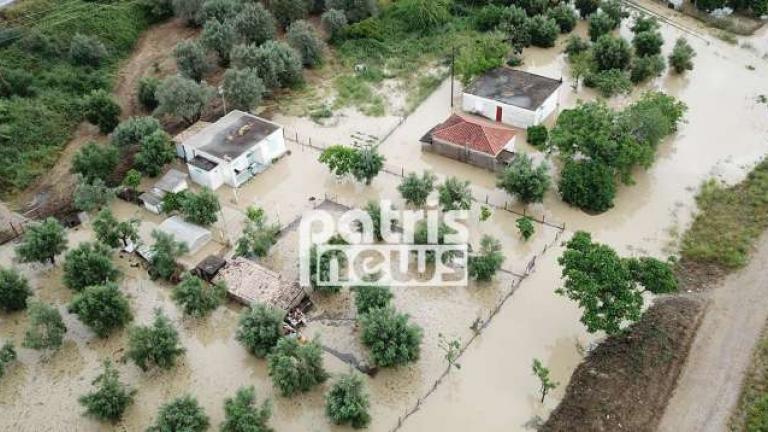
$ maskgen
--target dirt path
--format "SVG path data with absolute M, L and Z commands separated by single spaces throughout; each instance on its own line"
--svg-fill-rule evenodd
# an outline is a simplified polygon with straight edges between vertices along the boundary
M 113 91 L 114 96 L 122 109 L 121 118 L 123 119 L 143 113 L 136 100 L 136 88 L 139 81 L 144 75 L 166 75 L 176 70 L 171 52 L 176 44 L 180 41 L 194 36 L 198 30 L 188 28 L 184 25 L 183 20 L 175 19 L 168 22 L 155 26 L 144 32 L 137 42 L 133 53 L 120 68 Z M 72 140 L 64 147 L 56 163 L 45 176 L 40 177 L 36 182 L 16 197 L 14 207 L 27 211 L 37 208 L 41 214 L 47 214 L 47 209 L 57 207 L 59 202 L 68 198 L 74 188 L 75 180 L 69 171 L 73 157 L 80 148 L 89 141 L 102 141 L 107 138 L 99 133 L 98 129 L 83 121 L 74 132 Z
M 768 233 L 762 237 L 749 265 L 742 270 L 729 276 L 711 291 L 709 305 L 691 349 L 685 368 L 679 380 L 678 385 L 667 407 L 659 427 L 659 432 L 697 431 L 702 432 L 727 430 L 727 425 L 732 412 L 738 401 L 745 372 L 749 366 L 752 353 L 768 317 L 768 274 L 765 270 L 765 264 L 768 260 Z

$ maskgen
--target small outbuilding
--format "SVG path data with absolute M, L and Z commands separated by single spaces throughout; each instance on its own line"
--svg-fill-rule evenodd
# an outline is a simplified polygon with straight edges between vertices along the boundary
M 236 188 L 268 167 L 287 152 L 282 127 L 267 120 L 242 111 L 234 110 L 214 123 L 205 125 L 193 125 L 194 130 L 177 135 L 177 152 L 187 163 L 191 179 L 197 183 L 215 190 L 223 184 Z
M 487 72 L 474 80 L 463 92 L 462 101 L 462 109 L 466 112 L 479 115 L 494 121 L 520 128 L 526 128 L 530 126 L 540 124 L 556 110 L 559 104 L 559 97 L 562 81 L 531 73 L 506 67 L 500 67 Z
M 421 139 L 423 151 L 428 151 L 482 168 L 500 172 L 514 157 L 514 150 L 517 134 L 514 129 L 476 117 L 466 115 L 452 114 L 446 121 L 434 127 Z
M 243 257 L 235 257 L 224 266 L 213 279 L 213 283 L 224 283 L 230 296 L 241 303 L 248 305 L 260 303 L 288 312 L 300 304 L 307 296 L 304 290 L 297 281 L 290 281 L 283 279 L 281 275 L 253 261 Z
M 197 225 L 187 222 L 180 216 L 172 216 L 164 221 L 158 226 L 158 230 L 174 236 L 175 240 L 186 243 L 189 249 L 189 254 L 193 255 L 211 241 L 211 232 L 207 229 Z
M 176 169 L 171 169 L 148 191 L 142 193 L 139 197 L 146 209 L 156 214 L 162 213 L 162 203 L 164 196 L 168 193 L 178 193 L 188 189 L 187 179 L 188 175 Z

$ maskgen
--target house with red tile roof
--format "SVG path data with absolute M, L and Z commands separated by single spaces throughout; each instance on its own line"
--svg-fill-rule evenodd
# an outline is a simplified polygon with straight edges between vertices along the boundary
M 473 116 L 453 113 L 447 120 L 431 129 L 421 140 L 423 151 L 428 151 L 458 160 L 469 164 L 494 171 L 501 171 L 514 157 L 514 148 L 517 135 L 517 130 Z

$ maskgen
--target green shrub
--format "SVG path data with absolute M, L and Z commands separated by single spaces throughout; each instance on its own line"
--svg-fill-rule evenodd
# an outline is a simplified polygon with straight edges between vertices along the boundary
M 371 419 L 370 415 L 368 411 L 370 406 L 369 397 L 365 389 L 363 378 L 357 373 L 352 372 L 341 376 L 326 395 L 326 414 L 336 425 L 348 424 L 357 429 L 367 427 Z
M 75 65 L 86 66 L 99 66 L 107 56 L 107 51 L 103 43 L 95 37 L 85 35 L 77 33 L 72 39 L 70 46 L 69 55 L 71 60 Z
M 29 304 L 27 313 L 29 322 L 22 345 L 27 348 L 38 350 L 58 349 L 61 345 L 67 329 L 59 312 L 56 308 L 47 304 L 36 301 Z
M 72 173 L 80 174 L 85 181 L 91 182 L 97 179 L 105 181 L 113 175 L 118 162 L 118 151 L 114 146 L 106 145 L 101 145 L 95 142 L 89 142 L 78 150 L 73 157 L 71 171 Z
M 207 59 L 205 51 L 199 42 L 185 40 L 177 44 L 173 51 L 173 55 L 176 61 L 177 68 L 181 75 L 182 75 L 199 83 L 209 69 L 209 65 Z
M 530 217 L 521 217 L 516 220 L 516 225 L 520 234 L 523 238 L 526 242 L 535 232 L 535 227 L 533 221 Z
M 55 219 L 49 217 L 43 221 L 29 227 L 23 237 L 20 244 L 15 248 L 16 255 L 20 262 L 38 262 L 43 263 L 47 261 L 55 265 L 55 256 L 61 254 L 67 247 L 67 237 L 63 226 Z
M 86 119 L 91 123 L 99 127 L 100 131 L 105 134 L 113 131 L 119 122 L 119 116 L 121 112 L 121 108 L 115 101 L 110 94 L 103 90 L 94 90 L 84 101 L 84 111 Z
M 204 187 L 197 193 L 186 193 L 181 201 L 181 211 L 188 222 L 206 227 L 211 225 L 218 220 L 218 213 L 221 209 L 218 197 L 211 189 Z
M 583 160 L 567 161 L 562 171 L 558 187 L 560 195 L 565 202 L 591 212 L 603 212 L 613 207 L 613 202 L 616 192 L 616 188 L 610 168 L 598 162 Z
M 537 15 L 530 18 L 528 25 L 528 31 L 530 36 L 531 44 L 538 47 L 548 48 L 553 47 L 560 31 L 560 27 L 555 19 L 547 17 L 543 15 Z
M 308 15 L 308 4 L 306 0 L 271 0 L 269 3 L 269 7 L 278 22 L 283 28 L 287 28 L 296 21 L 305 19 Z
M 359 318 L 362 329 L 361 337 L 362 343 L 370 349 L 373 361 L 380 367 L 388 367 L 401 365 L 415 361 L 419 358 L 421 344 L 423 333 L 420 327 L 409 322 L 409 316 L 397 312 L 391 307 L 373 309 Z
M 258 303 L 253 305 L 241 314 L 239 322 L 239 326 L 236 335 L 236 339 L 251 353 L 257 357 L 264 358 L 274 347 L 282 336 L 282 324 L 286 314 L 282 311 L 263 304 Z
M 546 192 L 550 188 L 551 180 L 549 174 L 549 167 L 547 163 L 543 162 L 537 166 L 534 166 L 531 157 L 526 154 L 519 154 L 504 170 L 499 176 L 497 187 L 501 188 L 513 197 L 524 203 L 531 203 L 542 202 Z
M 76 291 L 80 291 L 89 286 L 99 285 L 115 281 L 120 276 L 120 272 L 114 265 L 112 261 L 112 251 L 107 245 L 100 243 L 83 242 L 66 254 L 63 267 L 64 273 L 63 278 L 64 282 L 67 287 Z
M 423 207 L 426 203 L 429 196 L 434 189 L 434 184 L 437 178 L 432 172 L 424 171 L 420 177 L 414 172 L 409 173 L 402 181 L 398 188 L 398 190 L 407 204 L 417 207 Z
M 213 19 L 205 23 L 203 31 L 200 38 L 201 44 L 207 49 L 215 52 L 218 56 L 220 66 L 228 66 L 230 61 L 230 53 L 236 42 L 237 38 L 237 33 L 231 21 L 219 22 L 221 21 Z
M 501 251 L 501 244 L 498 240 L 487 235 L 484 235 L 481 240 L 479 252 L 469 257 L 468 275 L 478 281 L 490 281 L 496 273 L 501 267 L 505 258 Z
M 145 372 L 151 367 L 155 366 L 165 369 L 171 369 L 176 363 L 177 358 L 186 351 L 180 344 L 178 333 L 169 320 L 159 309 L 154 311 L 154 320 L 152 326 L 134 326 L 129 330 L 128 345 L 125 357 L 133 362 Z
M 156 93 L 158 87 L 160 83 L 159 79 L 155 77 L 145 76 L 139 82 L 137 92 L 137 98 L 142 107 L 146 110 L 150 112 L 157 108 L 158 104 Z
M 156 118 L 149 116 L 142 117 L 132 117 L 120 123 L 115 129 L 111 136 L 111 143 L 119 148 L 125 149 L 131 147 L 139 145 L 145 137 L 149 136 L 157 131 L 161 131 L 162 127 Z
M 275 17 L 258 2 L 247 2 L 240 13 L 234 18 L 233 23 L 235 28 L 241 39 L 256 46 L 260 46 L 267 41 L 274 39 L 276 34 L 276 22 Z
M 364 314 L 375 308 L 381 308 L 389 306 L 393 297 L 391 290 L 387 287 L 381 286 L 364 285 L 355 288 L 355 305 L 359 316 Z
M 676 292 L 678 289 L 678 282 L 672 267 L 670 263 L 662 261 L 652 257 L 628 258 L 628 266 L 633 279 L 643 286 L 646 290 L 656 294 L 662 294 Z
M 633 62 L 630 72 L 630 80 L 634 83 L 639 83 L 649 79 L 661 76 L 666 66 L 663 56 L 657 55 L 650 55 L 652 56 L 640 57 L 636 57 Z
M 642 32 L 636 33 L 632 41 L 635 49 L 635 53 L 638 57 L 660 55 L 664 40 L 661 34 L 657 31 L 644 31 Z
M 152 235 L 154 242 L 150 248 L 151 255 L 150 264 L 150 274 L 154 277 L 158 277 L 166 280 L 170 280 L 178 273 L 178 265 L 175 260 L 189 251 L 188 247 L 186 243 L 176 241 L 173 235 L 157 230 L 153 230 Z
M 112 283 L 101 285 L 88 286 L 74 297 L 68 308 L 70 313 L 77 314 L 79 319 L 96 333 L 100 337 L 105 338 L 116 329 L 122 327 L 132 320 L 132 315 L 128 301 L 120 291 L 116 284 Z
M 344 33 L 348 25 L 348 22 L 346 16 L 342 11 L 334 9 L 330 9 L 322 14 L 321 19 L 322 25 L 332 42 L 337 42 Z
M 154 424 L 147 429 L 147 432 L 204 432 L 209 428 L 210 420 L 195 398 L 189 395 L 185 395 L 161 406 Z
M 85 212 L 91 212 L 102 208 L 108 205 L 116 197 L 115 190 L 107 186 L 104 181 L 100 179 L 96 179 L 90 182 L 86 181 L 82 178 L 79 178 L 73 196 L 73 205 L 75 209 Z
M 103 372 L 92 383 L 96 390 L 79 397 L 78 401 L 86 410 L 85 414 L 102 421 L 118 422 L 122 417 L 126 408 L 133 403 L 133 399 L 136 392 L 137 391 L 119 381 L 119 373 L 113 366 L 111 362 L 107 360 L 103 364 Z
M 587 74 L 584 78 L 584 86 L 591 87 L 597 89 L 602 96 L 608 98 L 620 94 L 627 94 L 631 92 L 632 88 L 632 74 L 618 69 L 611 69 Z
M 567 3 L 561 3 L 551 8 L 547 12 L 548 16 L 556 21 L 561 33 L 569 33 L 575 28 L 577 21 L 577 16 L 573 9 Z
M 306 21 L 300 20 L 291 24 L 287 32 L 287 40 L 292 47 L 297 50 L 301 57 L 303 65 L 309 67 L 313 67 L 322 64 L 323 60 L 323 55 L 324 45 L 314 29 L 315 28 Z
M 631 61 L 632 54 L 628 43 L 622 38 L 609 35 L 602 35 L 593 46 L 593 56 L 596 64 L 599 71 L 615 70 L 625 70 L 629 68 Z
M 533 146 L 538 148 L 542 148 L 546 145 L 548 138 L 548 131 L 545 125 L 532 125 L 527 128 L 527 142 Z
M 300 392 L 306 392 L 325 381 L 329 377 L 323 368 L 322 349 L 317 341 L 301 343 L 295 338 L 280 338 L 273 350 L 267 357 L 269 374 L 272 379 L 273 386 L 284 396 L 292 396 Z
M 16 360 L 17 356 L 16 350 L 11 342 L 6 342 L 0 349 L 0 378 L 2 378 L 5 373 L 6 368 L 8 364 Z
M 12 312 L 22 310 L 27 307 L 27 298 L 33 295 L 32 291 L 29 286 L 28 280 L 17 270 L 13 268 L 6 268 L 0 267 L 0 307 L 6 312 Z
M 268 426 L 268 422 L 271 416 L 271 407 L 269 400 L 265 400 L 259 408 L 255 404 L 256 397 L 254 387 L 240 387 L 233 398 L 227 398 L 224 403 L 225 420 L 220 427 L 220 432 L 272 432 L 272 429 Z
M 172 297 L 179 307 L 183 308 L 184 314 L 196 317 L 204 317 L 216 309 L 224 300 L 226 293 L 226 289 L 223 285 L 217 284 L 209 286 L 206 282 L 194 275 L 187 274 L 178 285 L 175 286 L 172 292 Z
M 693 59 L 696 54 L 693 49 L 684 38 L 678 38 L 672 52 L 669 57 L 669 62 L 675 72 L 679 74 L 693 69 Z
M 170 138 L 167 133 L 161 130 L 157 130 L 141 139 L 139 149 L 134 158 L 134 162 L 135 166 L 141 173 L 150 177 L 156 177 L 161 173 L 164 166 L 172 161 L 176 154 Z

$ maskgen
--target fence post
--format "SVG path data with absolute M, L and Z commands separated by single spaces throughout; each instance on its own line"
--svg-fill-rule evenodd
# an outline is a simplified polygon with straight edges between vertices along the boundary
M 489 200 L 489 197 L 486 193 L 485 204 L 488 204 Z

